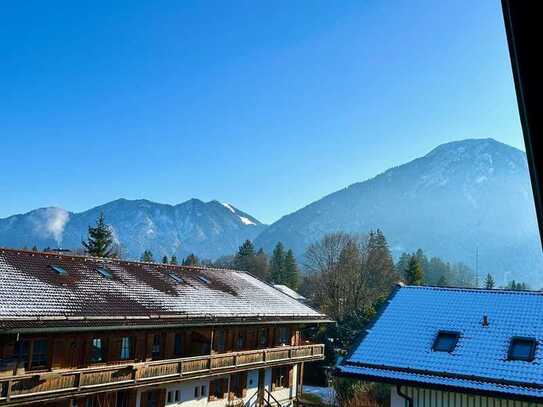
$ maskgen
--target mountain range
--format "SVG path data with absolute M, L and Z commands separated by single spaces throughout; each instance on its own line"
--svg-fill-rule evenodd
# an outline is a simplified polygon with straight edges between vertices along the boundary
M 512 279 L 525 281 L 536 287 L 543 286 L 543 260 L 525 152 L 491 139 L 469 139 L 440 145 L 424 156 L 386 171 L 371 179 L 348 186 L 283 217 L 269 226 L 231 205 L 217 201 L 203 202 L 195 198 L 174 206 L 143 200 L 119 199 L 80 213 L 72 213 L 60 208 L 40 208 L 27 213 L 0 219 L 0 246 L 17 247 L 25 246 L 79 248 L 89 226 L 103 212 L 126 256 L 137 259 L 145 249 L 150 249 L 157 257 L 175 254 L 180 257 L 192 252 L 203 258 L 214 259 L 223 255 L 233 254 L 245 239 L 253 240 L 256 246 L 270 252 L 278 241 L 293 249 L 300 261 L 307 246 L 327 233 L 338 231 L 364 233 L 377 228 L 383 230 L 395 257 L 404 251 L 413 251 L 420 247 L 431 256 L 439 256 L 448 261 L 463 262 L 480 274 L 492 273 L 500 285 Z
M 83 212 L 75 213 L 54 207 L 37 209 L 27 213 L 0 219 L 0 246 L 19 247 L 59 247 L 72 249 L 81 247 L 81 240 L 86 238 L 88 226 L 94 225 L 99 214 L 103 213 L 107 223 L 111 225 L 116 242 L 120 245 L 124 256 L 137 259 L 147 249 L 151 250 L 158 260 L 163 256 L 175 254 L 180 257 L 195 253 L 204 258 L 213 259 L 223 255 L 234 253 L 245 239 L 253 240 L 266 226 L 250 215 L 228 204 L 215 201 L 206 202 L 196 199 L 192 199 L 177 205 L 167 205 L 144 200 L 133 200 L 119 199 Z

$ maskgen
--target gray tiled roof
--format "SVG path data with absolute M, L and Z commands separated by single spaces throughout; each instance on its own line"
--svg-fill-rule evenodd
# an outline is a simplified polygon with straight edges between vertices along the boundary
M 198 268 L 103 259 L 89 257 L 0 249 L 0 328 L 8 329 L 55 326 L 146 325 L 160 319 L 162 324 L 170 324 L 180 320 L 187 321 L 224 320 L 232 321 L 327 320 L 324 315 L 302 304 L 269 285 L 244 272 L 230 270 Z M 106 267 L 112 275 L 111 280 L 97 273 L 97 267 Z M 60 266 L 66 271 L 66 275 L 60 275 L 51 270 L 52 265 Z M 183 282 L 177 283 L 169 273 L 182 277 Z
M 497 393 L 543 398 L 543 296 L 540 292 L 404 286 L 397 289 L 380 315 L 356 347 L 339 368 L 341 373 L 363 377 L 377 381 L 409 382 Z M 512 336 L 536 338 L 538 344 L 533 362 L 508 360 L 508 350 Z M 452 353 L 432 351 L 432 345 L 439 330 L 460 332 L 460 338 Z M 488 326 L 483 325 L 483 315 L 488 316 Z

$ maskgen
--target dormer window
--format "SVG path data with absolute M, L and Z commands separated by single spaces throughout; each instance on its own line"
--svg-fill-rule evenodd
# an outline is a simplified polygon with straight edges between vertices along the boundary
M 447 331 L 439 331 L 434 341 L 432 349 L 434 351 L 451 353 L 455 348 L 457 344 L 458 340 L 460 336 L 459 332 Z
M 206 278 L 202 276 L 197 276 L 197 278 L 201 281 L 206 284 L 210 284 L 210 281 Z
M 61 275 L 67 275 L 67 273 L 64 268 L 61 267 L 57 265 L 50 265 L 51 268 L 56 274 Z
M 534 338 L 529 338 L 513 337 L 511 341 L 508 354 L 508 360 L 518 360 L 530 362 L 534 360 L 537 343 Z
M 111 272 L 107 269 L 103 267 L 99 267 L 98 269 L 97 267 L 97 272 L 103 277 L 108 279 L 112 279 L 113 276 Z
M 168 273 L 169 277 L 173 279 L 177 284 L 180 284 L 184 282 L 183 278 L 173 273 Z

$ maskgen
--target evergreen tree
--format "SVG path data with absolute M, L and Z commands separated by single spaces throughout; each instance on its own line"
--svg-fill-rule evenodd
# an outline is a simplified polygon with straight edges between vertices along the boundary
M 182 260 L 182 265 L 185 266 L 197 266 L 199 263 L 199 258 L 192 253 Z
M 437 284 L 437 286 L 444 287 L 448 286 L 448 282 L 445 276 L 443 274 L 438 281 Z
M 154 258 L 153 253 L 149 250 L 145 250 L 140 259 L 143 262 L 154 262 Z
M 169 263 L 167 255 L 164 255 L 162 259 L 162 263 L 164 264 L 168 264 Z
M 296 290 L 298 286 L 298 277 L 299 273 L 295 258 L 291 249 L 289 249 L 285 257 L 284 264 L 284 279 L 282 283 L 294 290 Z
M 101 212 L 94 227 L 88 227 L 88 234 L 87 241 L 82 241 L 82 244 L 87 254 L 97 257 L 114 257 L 114 253 L 112 248 L 113 242 L 113 238 L 111 229 L 105 222 L 103 213 Z
M 268 263 L 268 257 L 261 247 L 256 254 L 254 258 L 252 266 L 249 271 L 255 276 L 260 279 L 264 281 L 269 281 L 270 279 Z
M 38 250 L 37 246 L 35 245 L 34 245 L 31 250 L 35 252 L 39 251 Z
M 233 267 L 237 270 L 246 271 L 250 272 L 254 263 L 255 253 L 254 245 L 250 240 L 246 240 L 239 248 L 239 249 L 233 260 Z
M 175 265 L 177 265 L 177 259 L 176 255 L 172 255 L 170 259 L 170 264 Z
M 418 261 L 416 255 L 412 255 L 410 259 L 407 269 L 405 271 L 405 275 L 406 283 L 412 285 L 422 285 L 424 281 L 424 277 L 421 265 Z
M 285 260 L 286 256 L 282 242 L 278 242 L 275 247 L 273 251 L 272 256 L 270 260 L 270 267 L 271 279 L 273 283 L 278 284 L 285 284 Z
M 495 281 L 493 277 L 490 273 L 488 273 L 485 279 L 485 280 L 484 284 L 486 289 L 493 289 L 495 286 Z

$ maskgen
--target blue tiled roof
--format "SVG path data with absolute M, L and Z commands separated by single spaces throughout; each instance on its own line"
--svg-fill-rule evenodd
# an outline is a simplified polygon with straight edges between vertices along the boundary
M 543 294 L 538 292 L 403 286 L 397 289 L 380 315 L 354 350 L 338 369 L 344 374 L 360 376 L 375 380 L 407 382 L 493 392 L 514 395 L 543 398 Z M 539 342 L 533 362 L 507 360 L 511 337 L 533 337 Z M 451 353 L 433 351 L 431 347 L 439 330 L 460 332 L 460 337 L 457 345 Z M 488 317 L 488 327 L 482 324 L 484 314 Z

